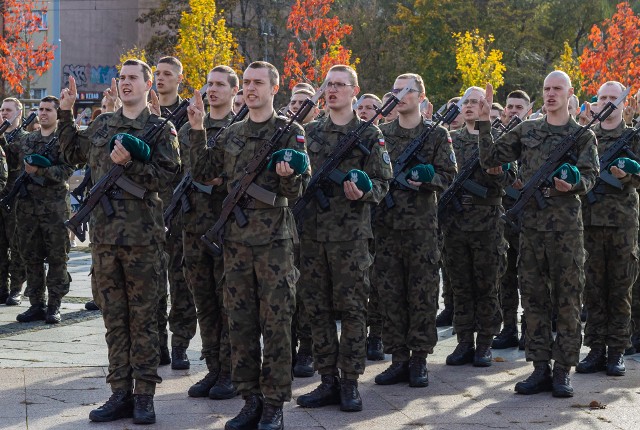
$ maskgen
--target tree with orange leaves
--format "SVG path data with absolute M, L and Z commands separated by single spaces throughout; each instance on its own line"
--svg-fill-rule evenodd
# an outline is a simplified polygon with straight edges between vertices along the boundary
M 0 75 L 5 81 L 11 90 L 21 94 L 29 92 L 30 84 L 34 79 L 47 71 L 51 66 L 54 55 L 55 46 L 47 42 L 46 33 L 40 42 L 38 34 L 44 27 L 43 17 L 47 12 L 46 1 L 28 0 L 17 1 L 13 0 L 4 0 L 0 6 L 4 24 L 4 31 L 0 38 Z
M 284 64 L 283 82 L 289 78 L 289 89 L 302 80 L 316 85 L 320 84 L 331 66 L 338 64 L 344 64 L 354 67 L 359 62 L 358 58 L 351 62 L 351 50 L 346 49 L 341 43 L 342 38 L 352 32 L 352 26 L 341 24 L 337 16 L 329 17 L 331 7 L 335 0 L 296 0 L 287 21 L 287 29 L 292 30 L 296 40 L 289 44 Z
M 640 77 L 640 17 L 634 13 L 628 2 L 622 2 L 617 5 L 617 11 L 611 18 L 604 21 L 600 27 L 594 24 L 588 37 L 590 44 L 584 49 L 581 59 L 580 69 L 584 75 L 583 89 L 588 93 L 595 94 L 601 85 L 606 81 L 615 80 L 627 85 L 637 86 L 637 81 Z

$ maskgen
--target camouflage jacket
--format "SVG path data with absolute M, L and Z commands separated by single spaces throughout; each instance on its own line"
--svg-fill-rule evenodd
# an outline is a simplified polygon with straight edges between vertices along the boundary
M 191 233 L 197 233 L 202 234 L 217 221 L 220 215 L 222 202 L 227 194 L 226 187 L 224 185 L 216 187 L 213 187 L 211 195 L 195 189 L 190 195 L 189 200 L 191 207 L 191 211 L 182 214 L 182 218 L 184 223 L 184 230 Z M 204 121 L 207 139 L 216 135 L 220 129 L 228 124 L 233 117 L 233 113 L 231 112 L 224 118 L 216 121 L 207 115 Z M 191 144 L 189 139 L 191 127 L 188 121 L 179 131 L 179 137 L 181 152 L 188 155 Z M 183 169 L 186 173 L 189 169 L 189 156 L 183 157 Z M 212 176 L 209 180 L 214 179 Z
M 255 123 L 248 118 L 229 127 L 220 137 L 215 147 L 209 149 L 206 145 L 206 132 L 199 130 L 191 130 L 189 134 L 191 170 L 195 180 L 204 182 L 216 177 L 223 177 L 228 191 L 244 176 L 246 167 L 256 151 L 271 139 L 277 127 L 284 126 L 288 119 L 277 115 L 274 110 L 272 117 L 264 123 Z M 241 243 L 247 246 L 258 246 L 277 240 L 294 238 L 295 223 L 288 205 L 288 200 L 298 198 L 303 193 L 303 188 L 310 176 L 310 168 L 304 174 L 281 178 L 276 172 L 265 168 L 255 179 L 255 184 L 277 195 L 275 207 L 249 197 L 249 204 L 243 210 L 249 223 L 242 229 L 232 220 L 226 223 L 224 234 L 225 240 Z M 281 138 L 275 150 L 290 148 L 306 153 L 304 130 L 295 122 L 289 133 Z
M 160 106 L 162 117 L 166 118 L 184 101 L 179 95 L 175 103 L 169 106 Z M 179 123 L 176 123 L 175 119 L 171 121 L 175 125 L 176 130 L 180 130 L 188 121 L 188 117 L 186 114 L 180 121 Z
M 10 192 L 16 180 L 23 170 L 23 160 L 19 158 L 19 151 L 11 151 L 9 147 L 10 146 L 6 141 L 6 135 L 9 131 L 0 138 L 0 143 L 5 153 L 8 172 L 8 178 L 4 190 L 0 191 L 0 196 L 3 196 Z M 20 128 L 14 140 L 16 142 L 22 139 L 29 134 L 24 129 Z
M 8 174 L 8 169 L 7 162 L 4 150 L 1 146 L 0 149 L 0 194 L 2 194 L 7 184 Z
M 371 125 L 362 134 L 360 141 L 370 152 L 369 156 L 356 147 L 349 156 L 339 164 L 338 169 L 346 173 L 353 169 L 359 169 L 367 173 L 372 183 L 372 190 L 364 194 L 359 201 L 351 201 L 345 197 L 343 186 L 332 182 L 323 184 L 323 190 L 329 201 L 330 208 L 323 212 L 314 199 L 306 208 L 303 217 L 302 234 L 305 238 L 325 242 L 337 242 L 373 238 L 371 215 L 372 208 L 382 201 L 389 188 L 388 182 L 393 176 L 390 160 L 382 133 L 377 126 Z M 355 116 L 348 124 L 340 126 L 333 123 L 329 115 L 323 120 L 310 122 L 305 127 L 312 170 L 319 168 L 326 159 L 335 149 L 337 144 L 343 136 L 360 126 L 364 121 Z
M 631 227 L 638 228 L 638 194 L 635 190 L 640 187 L 640 176 L 636 174 L 628 174 L 619 181 L 624 185 L 624 190 L 620 191 L 603 182 L 593 190 L 598 200 L 595 204 L 589 204 L 586 196 L 581 196 L 584 226 Z M 611 130 L 603 130 L 599 123 L 593 128 L 597 138 L 597 145 L 600 155 L 613 145 L 628 127 L 622 121 L 619 126 Z M 636 156 L 640 154 L 640 138 L 637 134 L 628 145 Z M 604 170 L 609 166 L 600 166 Z M 624 153 L 619 157 L 627 157 Z
M 483 168 L 494 167 L 517 159 L 519 163 L 519 175 L 525 185 L 545 162 L 555 147 L 566 136 L 580 127 L 572 117 L 564 126 L 554 126 L 547 123 L 546 116 L 538 119 L 525 121 L 494 142 L 490 132 L 491 126 L 488 121 L 478 121 L 477 126 L 480 131 L 480 157 Z M 581 174 L 580 182 L 567 192 L 560 192 L 554 189 L 546 200 L 548 207 L 539 210 L 534 198 L 528 203 L 523 213 L 522 226 L 540 231 L 579 231 L 584 229 L 581 213 L 581 202 L 578 195 L 586 193 L 593 185 L 599 171 L 595 134 L 591 131 L 587 131 L 574 146 L 577 162 L 575 163 Z
M 374 223 L 377 229 L 381 227 L 396 230 L 410 230 L 427 229 L 432 230 L 438 228 L 437 213 L 437 199 L 436 194 L 445 190 L 450 184 L 457 171 L 453 149 L 448 131 L 443 127 L 439 127 L 432 132 L 417 155 L 405 170 L 404 175 L 417 164 L 430 164 L 434 167 L 435 175 L 432 181 L 428 183 L 423 183 L 418 191 L 404 187 L 392 188 L 388 191 L 392 196 L 395 204 L 394 208 L 388 208 L 384 200 L 376 207 Z M 397 119 L 389 123 L 382 124 L 380 128 L 384 135 L 386 147 L 392 160 L 396 160 L 415 137 L 421 134 L 427 126 L 424 122 L 412 129 L 406 129 L 401 127 Z M 421 158 L 423 162 L 417 159 Z
M 98 205 L 91 213 L 90 225 L 89 229 L 91 242 L 98 244 L 129 246 L 142 246 L 163 243 L 165 239 L 165 232 L 162 214 L 162 203 L 157 193 L 166 189 L 172 182 L 179 169 L 180 161 L 178 151 L 178 143 L 175 129 L 170 124 L 157 134 L 153 142 L 149 142 L 152 151 L 150 161 L 146 163 L 135 160 L 127 169 L 125 177 L 148 191 L 144 199 L 138 199 L 127 193 L 122 193 L 118 199 L 109 198 L 116 214 L 108 218 Z M 98 116 L 86 130 L 78 131 L 74 128 L 70 111 L 62 111 L 60 115 L 60 130 L 61 150 L 67 162 L 75 164 L 89 164 L 93 183 L 97 183 L 114 165 L 110 157 L 109 141 L 117 133 L 127 133 L 141 137 L 152 124 L 159 124 L 163 119 L 151 114 L 146 107 L 136 119 L 129 119 L 123 116 L 121 108 L 114 113 L 106 113 Z
M 500 217 L 503 213 L 502 200 L 501 198 L 504 194 L 504 187 L 511 185 L 515 181 L 517 172 L 515 163 L 511 163 L 508 170 L 497 175 L 488 174 L 484 168 L 480 167 L 475 170 L 469 179 L 488 189 L 486 200 L 465 190 L 460 197 L 462 205 L 462 212 L 457 212 L 453 207 L 449 207 L 446 213 L 446 219 L 440 220 L 441 224 L 459 231 L 487 231 L 495 229 Z M 456 158 L 460 169 L 465 165 L 475 152 L 478 144 L 478 135 L 471 134 L 465 125 L 462 128 L 451 133 Z
M 50 213 L 64 213 L 70 206 L 68 179 L 75 169 L 65 162 L 59 154 L 60 140 L 54 144 L 51 151 L 46 155 L 53 165 L 47 168 L 39 167 L 36 173 L 29 175 L 30 179 L 26 184 L 27 195 L 22 197 L 19 193 L 16 198 L 16 204 L 20 206 L 20 211 L 38 215 L 42 215 Z M 21 163 L 20 175 L 24 170 L 24 157 L 30 154 L 41 152 L 45 146 L 59 133 L 59 129 L 48 136 L 43 136 L 39 130 L 27 134 L 20 139 L 16 139 L 9 145 L 9 149 Z

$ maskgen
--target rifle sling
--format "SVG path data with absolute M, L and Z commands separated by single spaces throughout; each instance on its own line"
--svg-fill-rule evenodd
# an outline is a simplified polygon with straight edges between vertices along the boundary
M 145 188 L 141 187 L 126 177 L 122 176 L 115 182 L 118 188 L 113 190 L 109 193 L 109 198 L 117 200 L 125 200 L 140 199 L 151 198 L 158 193 L 151 193 L 147 194 L 147 190 Z

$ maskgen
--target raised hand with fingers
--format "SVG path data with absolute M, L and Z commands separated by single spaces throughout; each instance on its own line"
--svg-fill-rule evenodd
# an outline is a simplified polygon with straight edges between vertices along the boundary
M 578 122 L 580 125 L 584 125 L 590 122 L 592 117 L 592 107 L 591 103 L 587 102 L 584 102 L 583 105 L 584 109 L 581 108 L 580 112 L 578 116 Z
M 159 99 L 155 91 L 151 89 L 150 93 L 148 106 L 152 114 L 157 115 L 158 117 L 162 116 L 162 114 Z
M 69 78 L 69 84 L 68 88 L 64 88 L 61 92 L 60 99 L 60 110 L 67 111 L 72 110 L 77 97 L 77 89 L 75 80 L 71 75 Z
M 427 120 L 432 120 L 433 112 L 433 105 L 431 102 L 427 102 L 427 105 L 423 113 L 424 118 Z
M 106 104 L 107 112 L 116 112 L 116 105 L 118 97 L 118 89 L 116 79 L 112 78 L 111 84 L 110 88 L 104 89 L 103 95 L 106 100 Z
M 493 89 L 492 85 L 488 83 L 486 86 L 486 93 L 485 97 L 480 99 L 479 104 L 480 108 L 479 119 L 481 121 L 490 121 L 490 116 L 491 108 L 493 101 Z
M 638 111 L 638 100 L 634 97 L 630 97 L 627 105 L 624 109 L 623 114 L 623 118 L 626 124 L 632 125 L 633 119 L 635 115 Z
M 195 89 L 194 93 L 194 97 L 192 98 L 187 110 L 190 126 L 195 130 L 204 130 L 203 122 L 204 124 L 205 110 L 204 103 L 201 95 L 199 91 Z

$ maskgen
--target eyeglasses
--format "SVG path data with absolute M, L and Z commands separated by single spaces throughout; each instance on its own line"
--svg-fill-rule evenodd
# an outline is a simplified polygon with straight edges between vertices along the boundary
M 328 82 L 327 84 L 327 88 L 330 89 L 341 90 L 346 87 L 348 86 L 352 87 L 356 85 L 337 82 Z
M 400 93 L 405 89 L 403 88 L 394 88 L 389 91 L 393 94 L 396 95 Z M 415 92 L 419 92 L 419 90 L 415 89 L 409 89 L 408 92 L 411 93 Z
M 479 104 L 480 100 L 476 99 L 470 99 L 468 98 L 461 104 L 466 105 L 475 105 Z

